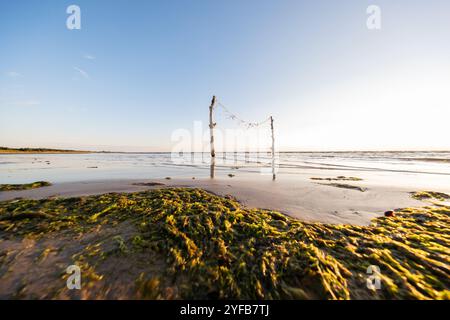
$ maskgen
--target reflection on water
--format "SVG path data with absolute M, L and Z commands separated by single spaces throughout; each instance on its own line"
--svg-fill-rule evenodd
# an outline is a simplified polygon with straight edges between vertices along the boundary
M 211 158 L 210 171 L 210 178 L 214 178 L 215 176 L 215 165 L 216 167 L 215 161 L 215 157 L 213 157 Z
M 171 153 L 109 153 L 87 154 L 32 154 L 0 155 L 0 183 L 21 183 L 39 180 L 46 180 L 54 182 L 117 179 L 146 179 L 170 177 L 193 178 L 191 177 L 205 178 L 211 175 L 225 175 L 235 171 L 257 174 L 264 172 L 271 176 L 275 173 L 272 169 L 272 158 L 270 153 L 220 153 L 216 155 L 215 163 L 211 163 L 209 153 L 192 153 L 173 159 Z M 301 173 L 306 169 L 339 170 L 377 172 L 391 172 L 420 173 L 431 175 L 450 176 L 450 152 L 293 152 L 291 153 L 279 153 L 275 161 L 280 174 L 296 174 Z

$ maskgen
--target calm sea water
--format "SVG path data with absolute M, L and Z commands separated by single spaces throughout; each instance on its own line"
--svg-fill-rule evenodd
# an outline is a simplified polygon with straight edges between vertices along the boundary
M 95 153 L 91 154 L 22 154 L 0 155 L 0 183 L 22 183 L 39 180 L 45 180 L 53 182 L 62 182 L 116 179 L 150 179 L 163 178 L 169 176 L 175 178 L 205 177 L 209 176 L 210 160 L 209 154 L 205 153 L 178 155 L 173 155 L 169 153 Z M 450 186 L 450 152 L 291 152 L 277 154 L 276 164 L 279 168 L 279 175 L 287 174 L 294 175 L 306 169 L 316 170 L 349 171 L 370 172 L 389 172 L 418 173 L 433 176 L 448 177 Z M 227 172 L 233 168 L 239 167 L 240 172 L 259 173 L 261 167 L 271 167 L 271 158 L 269 154 L 243 153 L 218 153 L 216 159 L 216 171 L 221 172 Z

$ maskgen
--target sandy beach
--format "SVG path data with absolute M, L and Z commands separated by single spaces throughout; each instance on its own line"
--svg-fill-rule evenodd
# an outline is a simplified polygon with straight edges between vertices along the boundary
M 276 210 L 303 221 L 328 223 L 366 225 L 375 217 L 382 216 L 385 211 L 398 208 L 419 206 L 423 203 L 410 197 L 411 188 L 373 185 L 369 183 L 356 183 L 360 185 L 366 187 L 367 191 L 350 190 L 316 183 L 308 179 L 291 181 L 259 181 L 232 178 L 216 180 L 206 179 L 171 179 L 96 181 L 61 183 L 38 189 L 0 193 L 0 201 L 18 198 L 33 199 L 42 199 L 50 197 L 67 197 L 93 195 L 115 192 L 133 192 L 164 187 L 184 187 L 201 188 L 222 196 L 231 195 L 248 207 Z M 152 186 L 140 186 L 135 184 L 150 183 L 153 182 L 160 183 L 164 185 Z
M 209 164 L 201 161 L 181 164 L 171 162 L 170 155 L 115 154 L 67 155 L 10 155 L 0 157 L 0 176 L 9 183 L 20 183 L 42 180 L 51 182 L 52 186 L 31 190 L 0 192 L 0 201 L 18 198 L 33 199 L 41 199 L 51 197 L 68 197 L 116 192 L 131 192 L 164 187 L 185 187 L 202 188 L 219 195 L 231 195 L 243 204 L 250 207 L 276 210 L 304 221 L 325 223 L 367 225 L 375 217 L 382 216 L 385 211 L 399 208 L 421 206 L 420 202 L 409 197 L 411 192 L 426 190 L 450 193 L 450 174 L 447 163 L 448 153 L 434 154 L 413 153 L 356 155 L 352 153 L 344 154 L 286 154 L 281 156 L 276 180 L 272 180 L 271 176 L 260 172 L 261 164 L 255 160 L 246 162 L 243 156 L 223 162 L 218 161 L 215 179 L 209 177 Z M 357 177 L 356 181 L 341 181 L 336 177 Z M 141 185 L 152 182 L 160 184 L 156 186 Z
M 239 155 L 235 158 L 218 157 L 213 168 L 204 155 L 196 161 L 175 161 L 170 154 L 58 154 L 6 155 L 0 156 L 0 190 L 0 299 L 241 299 L 448 299 L 448 221 L 450 206 L 450 173 L 447 163 L 450 153 L 286 153 L 279 156 L 275 176 L 261 155 Z M 67 275 L 63 272 L 68 265 L 76 265 L 83 270 L 84 285 L 80 291 L 64 290 Z M 374 291 L 366 289 L 366 272 L 369 265 L 382 266 L 384 290 Z M 39 271 L 39 279 L 32 278 Z

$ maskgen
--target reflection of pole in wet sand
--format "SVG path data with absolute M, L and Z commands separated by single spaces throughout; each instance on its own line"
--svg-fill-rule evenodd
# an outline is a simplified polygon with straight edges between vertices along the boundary
M 211 157 L 210 172 L 210 177 L 213 178 L 215 177 L 215 157 Z
M 273 180 L 277 179 L 276 178 L 275 169 L 275 144 L 274 131 L 273 118 L 274 117 L 270 116 L 271 125 L 272 141 L 272 172 Z

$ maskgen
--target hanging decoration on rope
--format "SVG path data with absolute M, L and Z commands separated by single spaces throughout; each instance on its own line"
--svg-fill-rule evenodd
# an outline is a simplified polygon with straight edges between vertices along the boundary
M 216 100 L 216 105 L 222 108 L 225 113 L 227 114 L 227 118 L 237 122 L 240 126 L 249 129 L 258 127 L 270 121 L 271 117 L 269 117 L 264 120 L 260 122 L 250 122 L 243 120 L 233 113 L 220 102 Z

